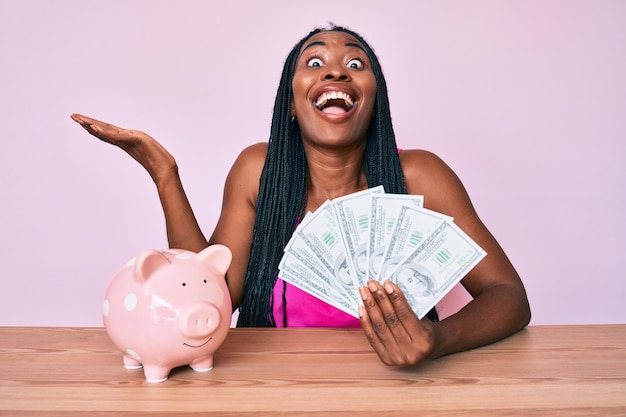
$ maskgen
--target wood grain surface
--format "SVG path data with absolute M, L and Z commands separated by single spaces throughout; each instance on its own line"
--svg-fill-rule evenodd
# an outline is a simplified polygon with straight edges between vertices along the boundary
M 0 328 L 0 416 L 135 416 L 180 416 L 205 414 L 231 416 L 335 416 L 339 415 L 378 416 L 626 416 L 626 325 L 583 325 L 578 326 L 532 326 L 503 341 L 478 349 L 424 362 L 412 367 L 388 367 L 381 363 L 359 329 L 233 329 L 215 356 L 214 370 L 199 374 L 188 367 L 175 368 L 166 382 L 154 384 L 146 382 L 142 370 L 125 370 L 120 355 L 102 328 Z

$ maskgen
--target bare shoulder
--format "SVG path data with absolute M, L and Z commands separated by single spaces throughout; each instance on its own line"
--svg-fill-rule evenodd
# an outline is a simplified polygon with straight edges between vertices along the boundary
M 267 143 L 257 143 L 247 147 L 240 152 L 229 172 L 226 183 L 226 190 L 236 192 L 246 196 L 254 203 L 258 189 L 258 183 L 265 161 L 268 146 Z
M 400 158 L 404 173 L 408 178 L 427 176 L 438 173 L 437 171 L 450 169 L 444 161 L 435 154 L 429 151 L 420 149 L 408 149 L 400 151 Z
M 237 228 L 246 223 L 252 224 L 258 195 L 259 180 L 263 169 L 267 148 L 267 143 L 258 143 L 247 147 L 241 151 L 232 166 L 227 176 L 224 188 L 223 204 L 220 219 L 213 236 L 219 236 L 223 229 L 229 230 L 233 227 Z
M 260 172 L 264 164 L 267 152 L 268 146 L 267 142 L 259 142 L 261 143 L 256 143 L 247 147 L 242 150 L 236 160 L 235 165 L 244 165 L 245 168 L 252 169 L 256 169 Z
M 434 153 L 424 150 L 404 150 L 399 154 L 407 187 L 407 191 L 411 194 L 420 194 L 425 196 L 425 206 L 432 209 L 453 215 L 449 212 L 462 205 L 467 209 L 471 205 L 465 189 L 461 181 L 452 169 L 439 157 Z

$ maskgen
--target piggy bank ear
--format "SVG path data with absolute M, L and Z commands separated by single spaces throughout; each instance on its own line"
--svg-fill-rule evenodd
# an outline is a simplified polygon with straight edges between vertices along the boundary
M 217 270 L 221 274 L 225 274 L 227 270 L 230 265 L 232 258 L 232 254 L 230 250 L 225 246 L 219 244 L 215 244 L 209 246 L 200 252 L 199 251 L 198 256 L 204 264 L 209 265 L 213 269 Z
M 134 269 L 134 279 L 141 281 L 148 281 L 155 271 L 170 263 L 168 260 L 161 252 L 154 250 L 148 250 L 141 253 L 135 258 Z

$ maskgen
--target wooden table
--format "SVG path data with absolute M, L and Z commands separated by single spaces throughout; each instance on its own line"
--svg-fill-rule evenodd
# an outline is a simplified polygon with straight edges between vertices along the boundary
M 370 348 L 360 329 L 233 329 L 215 357 L 215 368 L 207 373 L 197 373 L 186 367 L 176 368 L 165 383 L 152 384 L 145 381 L 142 370 L 128 371 L 122 366 L 121 357 L 102 328 L 0 328 L 0 416 L 87 416 L 109 415 L 182 416 L 209 412 L 213 415 L 242 416 L 334 416 L 338 415 L 379 416 L 501 416 L 626 416 L 626 325 L 595 325 L 590 326 L 532 326 L 505 340 L 489 346 L 404 368 L 384 366 Z

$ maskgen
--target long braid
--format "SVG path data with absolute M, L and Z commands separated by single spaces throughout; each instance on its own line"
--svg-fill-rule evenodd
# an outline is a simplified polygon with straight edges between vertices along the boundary
M 368 129 L 366 149 L 364 155 L 364 168 L 369 188 L 382 184 L 387 192 L 402 194 L 407 192 L 392 125 L 386 83 L 378 60 L 374 52 L 361 36 L 345 28 L 334 26 L 328 29 L 315 29 L 294 46 L 285 62 L 275 102 L 267 154 L 260 180 L 249 262 L 246 272 L 238 322 L 238 327 L 276 327 L 272 311 L 272 292 L 277 279 L 278 267 L 283 251 L 306 207 L 308 167 L 298 123 L 290 118 L 293 93 L 291 85 L 299 52 L 304 44 L 311 36 L 324 30 L 342 31 L 354 36 L 364 47 L 370 59 L 377 84 L 375 114 Z M 437 314 L 434 308 L 427 316 L 433 320 L 437 320 Z
M 297 220 L 303 213 L 306 203 L 306 184 L 308 168 L 298 122 L 290 119 L 291 103 L 293 94 L 291 84 L 299 51 L 303 43 L 316 32 L 314 31 L 295 46 L 286 60 L 275 101 L 274 110 L 266 160 L 260 180 L 249 262 L 246 272 L 238 322 L 238 327 L 276 327 L 272 312 L 270 300 L 272 296 L 272 291 L 277 279 L 278 267 L 284 248 L 295 229 Z

